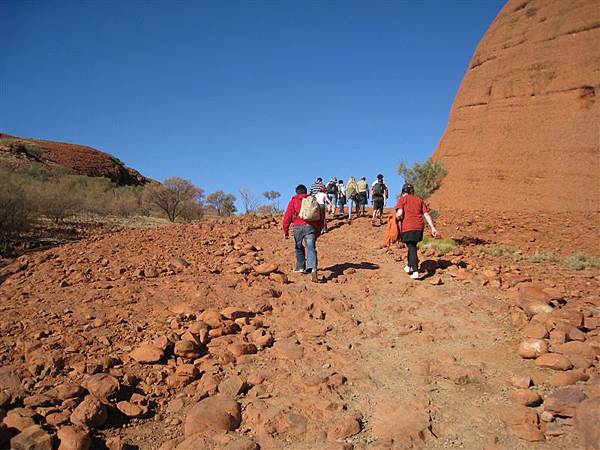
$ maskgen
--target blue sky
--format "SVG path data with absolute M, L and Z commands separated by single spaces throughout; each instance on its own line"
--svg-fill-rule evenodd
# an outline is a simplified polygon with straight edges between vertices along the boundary
M 90 145 L 114 155 L 145 175 L 160 180 L 170 176 L 184 176 L 209 192 L 220 189 L 237 194 L 238 188 L 249 188 L 258 194 L 266 190 L 280 190 L 284 204 L 298 183 L 310 184 L 316 176 L 344 178 L 384 174 L 393 193 L 399 192 L 403 180 L 395 173 L 398 161 L 422 161 L 431 156 L 447 125 L 450 107 L 477 44 L 505 2 L 493 0 L 451 1 L 164 1 L 0 1 L 0 55 L 0 131 L 16 135 Z

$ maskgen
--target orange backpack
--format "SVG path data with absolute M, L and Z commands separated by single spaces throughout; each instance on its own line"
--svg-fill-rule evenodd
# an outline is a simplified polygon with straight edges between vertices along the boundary
M 398 242 L 400 237 L 400 232 L 396 218 L 393 214 L 388 217 L 388 222 L 385 233 L 384 237 L 384 241 L 385 245 L 389 246 L 394 243 Z

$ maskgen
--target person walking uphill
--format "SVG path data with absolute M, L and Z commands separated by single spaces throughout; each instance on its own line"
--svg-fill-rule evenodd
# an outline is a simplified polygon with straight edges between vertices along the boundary
M 423 217 L 425 218 L 431 230 L 432 237 L 436 237 L 438 233 L 430 216 L 428 207 L 421 198 L 414 195 L 414 188 L 411 184 L 407 183 L 403 186 L 401 195 L 396 206 L 396 218 L 402 221 L 400 228 L 402 239 L 408 250 L 408 263 L 403 270 L 411 275 L 411 279 L 419 279 L 419 263 L 417 249 L 417 244 L 423 239 L 424 223 Z
M 293 196 L 288 205 L 284 216 L 283 225 L 284 236 L 288 240 L 290 224 L 293 224 L 293 228 L 295 244 L 296 264 L 295 271 L 302 273 L 311 273 L 311 281 L 318 282 L 317 266 L 318 262 L 317 258 L 316 241 L 323 227 L 324 219 L 324 215 L 320 213 L 320 209 L 314 197 L 308 195 L 306 186 L 301 184 L 296 187 L 296 195 Z M 307 208 L 303 208 L 303 203 L 307 206 L 312 205 L 311 199 L 314 200 L 318 213 L 316 213 L 318 218 L 312 220 L 307 218 L 305 219 L 301 217 L 305 214 Z

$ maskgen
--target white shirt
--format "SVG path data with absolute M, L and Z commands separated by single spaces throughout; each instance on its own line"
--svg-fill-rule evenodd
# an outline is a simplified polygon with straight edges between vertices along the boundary
M 325 205 L 325 199 L 327 198 L 327 194 L 323 192 L 318 192 L 320 193 L 314 194 L 319 205 Z

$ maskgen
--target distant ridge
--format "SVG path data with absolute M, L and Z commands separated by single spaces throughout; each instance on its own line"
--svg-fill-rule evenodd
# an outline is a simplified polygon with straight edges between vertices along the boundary
M 25 166 L 41 165 L 50 171 L 64 170 L 76 174 L 94 177 L 105 177 L 122 186 L 130 185 L 134 186 L 147 184 L 154 181 L 140 174 L 137 170 L 127 167 L 117 158 L 109 154 L 88 146 L 20 137 L 0 133 L 0 166 L 7 167 L 15 170 Z

